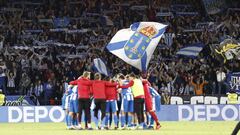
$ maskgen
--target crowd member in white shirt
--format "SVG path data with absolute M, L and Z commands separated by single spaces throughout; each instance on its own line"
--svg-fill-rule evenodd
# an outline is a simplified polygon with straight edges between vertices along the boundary
M 221 68 L 218 69 L 220 70 L 216 71 L 217 80 L 218 84 L 217 87 L 218 85 L 218 94 L 220 95 L 223 90 L 222 87 L 223 89 L 225 78 L 226 80 L 226 73 L 222 71 L 224 70 Z
M 173 77 L 167 76 L 166 80 L 167 80 L 166 86 L 167 88 L 167 92 L 171 95 L 173 92 L 173 83 L 172 78 Z

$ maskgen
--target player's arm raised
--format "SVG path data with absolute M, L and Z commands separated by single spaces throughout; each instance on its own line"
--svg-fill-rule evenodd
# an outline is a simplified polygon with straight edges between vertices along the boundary
M 78 80 L 73 80 L 75 81 L 72 81 L 68 84 L 73 85 L 77 85 L 78 84 Z

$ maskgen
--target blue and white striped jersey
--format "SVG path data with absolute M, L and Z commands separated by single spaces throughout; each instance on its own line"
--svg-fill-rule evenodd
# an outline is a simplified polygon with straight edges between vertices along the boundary
M 71 88 L 71 95 L 70 100 L 78 100 L 78 86 L 75 86 Z
M 128 88 L 123 88 L 121 94 L 124 95 L 128 94 L 132 94 L 132 91 L 130 87 Z M 126 80 L 123 81 L 123 86 L 128 84 L 130 82 Z
M 130 100 L 134 100 L 133 93 L 132 94 L 132 90 L 129 86 L 129 88 L 123 88 L 121 94 L 122 94 L 122 98 L 125 100 L 132 101 Z M 128 80 L 124 80 L 123 82 L 123 86 L 128 84 L 130 82 Z
M 152 97 L 160 96 L 158 92 L 152 87 L 149 87 L 150 93 Z

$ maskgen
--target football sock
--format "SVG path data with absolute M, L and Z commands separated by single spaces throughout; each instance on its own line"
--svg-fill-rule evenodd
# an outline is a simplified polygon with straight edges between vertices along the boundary
M 114 118 L 114 121 L 115 127 L 118 126 L 118 118 L 116 114 L 115 114 L 113 118 Z
M 96 127 L 98 127 L 98 121 L 99 123 L 98 118 L 94 117 L 94 122 Z
M 131 126 L 132 124 L 132 116 L 128 116 L 128 126 Z
M 121 127 L 124 127 L 125 123 L 125 116 L 120 116 L 121 122 Z
M 69 125 L 67 126 L 72 126 L 73 122 L 73 118 L 69 115 L 68 116 L 69 118 L 68 119 Z
M 109 114 L 106 114 L 105 119 L 105 126 L 108 126 L 109 122 L 110 116 Z
M 65 118 L 65 122 L 68 127 L 69 125 L 69 118 L 68 113 Z

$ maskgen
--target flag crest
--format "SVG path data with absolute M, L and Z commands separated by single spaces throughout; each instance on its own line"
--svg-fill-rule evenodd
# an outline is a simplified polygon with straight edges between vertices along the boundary
M 119 30 L 115 35 L 110 42 L 107 47 L 108 50 L 115 55 L 120 58 L 127 63 L 137 68 L 142 71 L 146 71 L 150 60 L 153 53 L 160 39 L 164 33 L 167 26 L 160 23 L 152 22 L 139 22 L 131 25 L 130 28 L 126 29 Z

